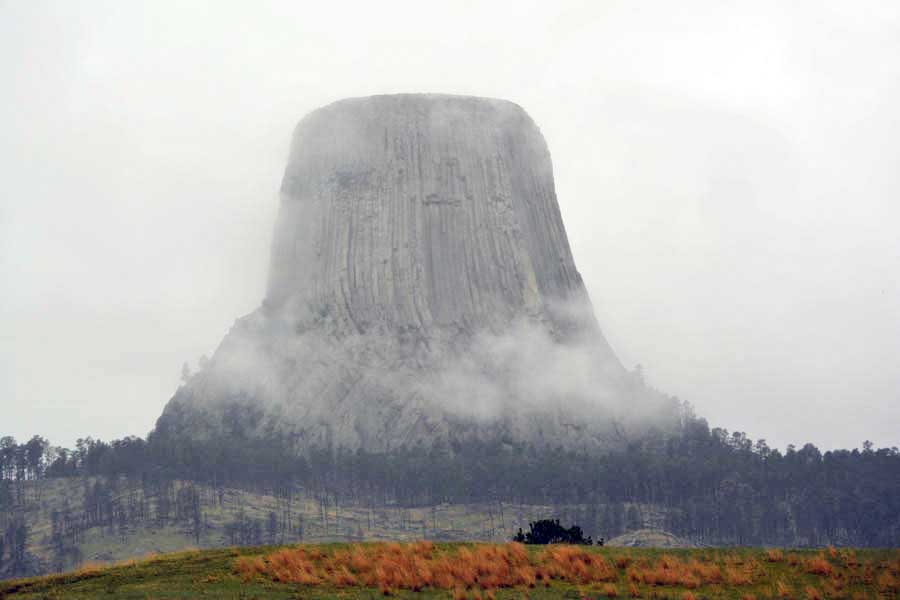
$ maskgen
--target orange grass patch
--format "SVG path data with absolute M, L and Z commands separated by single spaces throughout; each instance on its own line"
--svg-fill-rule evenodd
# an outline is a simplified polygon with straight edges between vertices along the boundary
M 600 555 L 576 546 L 560 545 L 553 545 L 538 556 L 539 563 L 546 566 L 546 570 L 551 578 L 583 583 L 591 583 L 617 581 L 618 576 L 617 570 Z
M 826 581 L 823 587 L 824 596 L 830 600 L 840 600 L 846 597 L 847 593 L 840 588 L 834 585 L 833 581 Z
M 850 549 L 846 549 L 841 552 L 841 558 L 847 566 L 853 568 L 859 566 L 860 564 L 857 557 L 856 552 Z
M 832 564 L 827 560 L 823 554 L 819 554 L 819 555 L 807 561 L 806 560 L 805 569 L 808 573 L 825 576 L 830 576 L 834 571 Z
M 730 585 L 735 586 L 748 585 L 753 583 L 752 570 L 744 568 L 726 567 L 725 572 L 725 582 Z
M 784 554 L 782 550 L 778 549 L 766 549 L 766 560 L 771 563 L 778 563 L 784 561 Z
M 711 585 L 718 584 L 726 580 L 733 581 L 735 585 L 743 585 L 751 582 L 752 578 L 749 572 L 749 566 L 740 568 L 732 567 L 726 567 L 725 573 L 719 565 L 694 559 L 685 562 L 671 555 L 662 555 L 655 564 L 632 567 L 626 572 L 627 579 L 632 583 L 642 583 L 649 586 L 677 586 L 695 589 L 703 585 Z
M 400 591 L 445 590 L 455 597 L 460 589 L 467 599 L 477 595 L 491 597 L 487 592 L 510 588 L 524 589 L 551 586 L 555 580 L 579 586 L 593 585 L 594 594 L 602 598 L 638 597 L 681 598 L 682 590 L 701 596 L 701 590 L 709 586 L 715 591 L 726 587 L 748 587 L 765 583 L 770 575 L 766 563 L 788 562 L 794 575 L 810 574 L 822 577 L 814 586 L 798 583 L 793 589 L 784 578 L 767 584 L 767 597 L 783 600 L 841 600 L 850 597 L 853 587 L 862 583 L 875 586 L 883 594 L 896 595 L 900 578 L 900 562 L 896 559 L 860 564 L 848 552 L 835 550 L 836 558 L 829 558 L 830 550 L 805 556 L 774 549 L 731 557 L 717 553 L 696 556 L 666 553 L 654 557 L 635 554 L 608 555 L 581 546 L 557 545 L 528 549 L 520 543 L 437 546 L 427 541 L 411 543 L 361 543 L 334 548 L 314 546 L 296 546 L 275 550 L 264 556 L 235 558 L 232 570 L 245 581 L 260 579 L 307 586 L 362 587 L 380 590 L 388 596 Z M 745 600 L 755 600 L 749 590 L 736 593 Z M 682 588 L 670 594 L 662 588 Z
M 896 592 L 900 587 L 897 579 L 891 571 L 884 571 L 877 577 L 877 583 L 879 591 L 886 594 Z
M 258 575 L 264 575 L 266 572 L 266 563 L 259 557 L 252 558 L 250 557 L 240 557 L 235 563 L 235 570 L 242 578 L 246 582 L 251 580 Z
M 395 590 L 419 591 L 426 589 L 464 590 L 468 597 L 479 590 L 518 587 L 534 588 L 541 581 L 546 587 L 554 580 L 583 584 L 616 582 L 619 576 L 616 567 L 599 554 L 577 546 L 553 545 L 533 554 L 529 553 L 521 543 L 477 544 L 447 551 L 438 551 L 432 542 L 423 541 L 408 544 L 392 543 L 359 544 L 329 553 L 315 547 L 297 547 L 280 549 L 263 557 L 236 559 L 233 570 L 245 581 L 262 578 L 279 582 L 305 585 L 362 586 L 379 589 L 388 596 Z
M 79 576 L 95 574 L 109 567 L 106 563 L 99 562 L 89 561 L 82 564 L 75 572 Z
M 805 592 L 807 600 L 823 600 L 822 593 L 813 586 L 806 586 Z
M 554 546 L 533 559 L 521 544 L 482 544 L 459 548 L 456 552 L 437 552 L 433 543 L 425 541 L 408 544 L 390 543 L 358 545 L 328 553 L 316 548 L 299 547 L 282 549 L 263 557 L 237 559 L 233 568 L 245 581 L 260 577 L 283 583 L 310 585 L 330 584 L 338 587 L 363 586 L 380 589 L 387 596 L 397 589 L 420 591 L 427 588 L 454 590 L 473 591 L 509 587 L 533 587 L 538 579 L 557 579 L 590 583 L 615 579 L 615 571 L 600 556 L 567 546 Z

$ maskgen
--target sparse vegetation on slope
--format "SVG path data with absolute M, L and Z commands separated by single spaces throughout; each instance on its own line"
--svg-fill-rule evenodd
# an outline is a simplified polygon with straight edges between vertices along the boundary
M 867 550 L 839 549 L 791 551 L 748 549 L 634 549 L 555 545 L 541 548 L 512 544 L 436 544 L 421 541 L 412 543 L 365 543 L 291 546 L 195 551 L 153 557 L 108 567 L 89 566 L 73 573 L 0 583 L 0 598 L 62 598 L 78 600 L 113 597 L 126 599 L 215 597 L 220 598 L 371 598 L 380 597 L 480 599 L 499 598 L 648 598 L 659 600 L 723 599 L 844 600 L 894 599 L 900 590 L 900 550 Z
M 431 539 L 435 541 L 506 540 L 533 519 L 557 518 L 582 525 L 584 535 L 626 545 L 665 545 L 657 538 L 642 543 L 643 535 L 616 536 L 646 528 L 671 532 L 673 544 L 785 546 L 897 546 L 900 535 L 900 451 L 893 449 L 820 452 L 811 444 L 782 454 L 744 436 L 708 428 L 704 421 L 687 415 L 680 435 L 634 441 L 624 451 L 598 455 L 477 441 L 451 448 L 404 448 L 382 455 L 336 449 L 295 456 L 280 440 L 253 440 L 241 436 L 205 441 L 126 438 L 109 444 L 83 439 L 74 452 L 51 448 L 37 437 L 22 445 L 9 438 L 0 438 L 0 579 L 68 570 L 90 560 L 113 560 L 178 549 L 301 542 Z
M 17 494 L 21 499 L 8 514 L 0 510 L 0 541 L 7 524 L 22 523 L 28 532 L 24 549 L 30 569 L 17 572 L 8 568 L 13 566 L 13 543 L 9 544 L 0 565 L 0 579 L 72 570 L 91 562 L 114 562 L 156 553 L 176 552 L 191 547 L 208 549 L 244 545 L 369 541 L 410 541 L 425 538 L 435 541 L 505 541 L 530 521 L 558 515 L 569 521 L 587 522 L 588 505 L 532 505 L 503 502 L 448 504 L 416 508 L 391 504 L 359 505 L 345 498 L 299 491 L 288 497 L 279 493 L 210 486 L 184 481 L 165 482 L 161 485 L 121 478 L 112 479 L 71 477 L 17 483 Z M 635 508 L 651 526 L 661 527 L 663 517 L 649 505 Z

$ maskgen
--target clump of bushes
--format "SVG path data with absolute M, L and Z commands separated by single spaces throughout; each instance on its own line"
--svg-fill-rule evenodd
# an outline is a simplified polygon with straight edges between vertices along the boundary
M 584 537 L 582 529 L 577 525 L 567 528 L 561 526 L 559 520 L 545 519 L 529 523 L 529 531 L 525 534 L 520 527 L 512 541 L 527 544 L 550 544 L 559 543 L 583 545 L 592 545 L 593 541 L 590 536 Z M 603 545 L 601 540 L 598 545 Z

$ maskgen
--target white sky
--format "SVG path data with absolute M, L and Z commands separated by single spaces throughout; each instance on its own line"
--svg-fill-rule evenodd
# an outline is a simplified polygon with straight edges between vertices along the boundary
M 255 309 L 262 297 L 278 189 L 292 127 L 308 111 L 342 97 L 395 92 L 441 92 L 503 97 L 520 103 L 542 128 L 553 156 L 560 204 L 578 264 L 608 338 L 626 365 L 642 364 L 652 385 L 692 402 L 713 423 L 780 446 L 811 441 L 823 448 L 900 444 L 900 3 L 803 1 L 367 2 L 53 2 L 0 0 L 0 435 L 43 435 L 62 445 L 86 435 L 108 438 L 147 433 L 178 384 L 181 364 L 212 352 L 234 319 Z

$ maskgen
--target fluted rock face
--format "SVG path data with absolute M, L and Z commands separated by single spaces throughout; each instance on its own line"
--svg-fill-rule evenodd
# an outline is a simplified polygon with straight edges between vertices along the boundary
M 344 100 L 314 112 L 298 125 L 282 188 L 283 200 L 274 243 L 268 299 L 277 305 L 291 299 L 335 309 L 359 333 L 380 325 L 388 329 L 413 328 L 427 333 L 434 327 L 458 327 L 465 330 L 504 327 L 514 315 L 539 313 L 548 302 L 584 297 L 584 290 L 574 264 L 556 200 L 549 153 L 537 127 L 521 108 L 509 102 L 465 97 L 405 95 Z
M 384 449 L 401 444 L 465 435 L 501 434 L 560 443 L 592 444 L 603 438 L 604 424 L 634 409 L 636 388 L 601 335 L 572 257 L 556 198 L 549 152 L 539 129 L 521 108 L 504 100 L 436 95 L 395 95 L 343 100 L 310 113 L 296 128 L 281 191 L 281 206 L 274 237 L 267 296 L 260 310 L 238 321 L 206 368 L 175 393 L 157 427 L 204 437 L 220 431 L 237 405 L 261 417 L 255 425 L 260 433 L 274 428 L 294 436 L 298 447 L 325 444 Z

